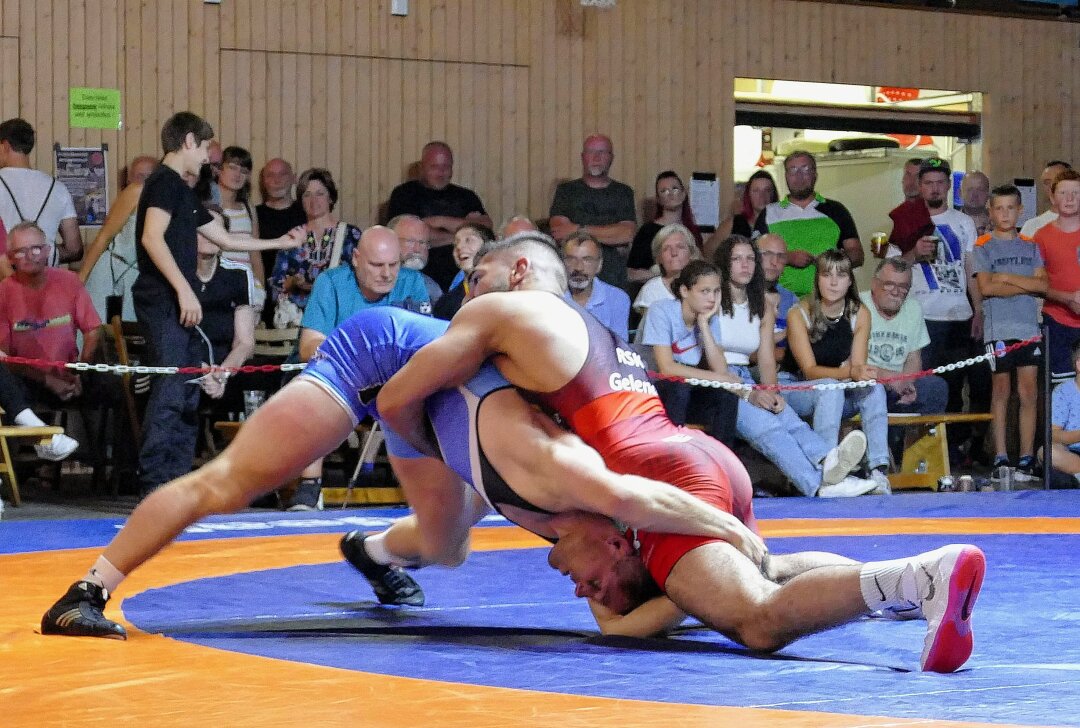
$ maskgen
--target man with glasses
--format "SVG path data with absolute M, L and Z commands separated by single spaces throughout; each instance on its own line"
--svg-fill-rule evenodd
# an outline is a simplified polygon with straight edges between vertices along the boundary
M 847 254 L 854 268 L 863 265 L 864 255 L 855 224 L 849 211 L 839 202 L 825 198 L 815 191 L 817 177 L 816 160 L 809 152 L 797 151 L 786 158 L 784 164 L 788 196 L 780 202 L 770 203 L 758 218 L 755 227 L 760 234 L 773 233 L 780 235 L 788 244 L 787 264 L 779 283 L 799 297 L 808 295 L 813 289 L 816 272 L 813 261 L 820 253 L 833 248 L 841 249 Z
M 20 118 L 13 118 L 0 123 L 0 223 L 9 231 L 22 221 L 33 221 L 44 231 L 47 242 L 57 244 L 50 246 L 50 259 L 45 262 L 53 265 L 79 259 L 84 251 L 77 216 L 72 197 L 63 183 L 46 173 L 32 168 L 29 157 L 35 145 L 36 132 L 28 122 Z M 4 245 L 0 239 L 0 281 L 12 273 L 7 260 L 3 257 Z
M 31 220 L 14 225 L 8 236 L 7 258 L 15 273 L 0 283 L 0 351 L 8 355 L 57 362 L 92 362 L 100 339 L 100 320 L 89 295 L 76 274 L 64 269 L 48 267 L 48 262 L 52 247 L 41 228 Z M 20 379 L 30 397 L 54 405 L 60 405 L 83 396 L 85 382 L 77 372 L 66 369 L 47 369 L 13 364 L 9 369 Z M 77 447 L 77 442 L 66 436 L 58 435 L 38 453 L 44 458 L 57 460 L 67 456 Z M 81 332 L 83 336 L 82 348 L 78 347 L 77 336 Z
M 912 266 L 901 257 L 890 257 L 878 263 L 870 291 L 861 293 L 861 300 L 872 316 L 867 364 L 881 371 L 883 377 L 903 373 L 911 373 L 923 371 L 922 348 L 929 344 L 930 338 L 918 301 L 907 299 L 912 283 Z M 944 379 L 935 375 L 885 383 L 889 411 L 899 413 L 935 414 L 944 412 L 948 397 L 948 388 Z
M 601 324 L 622 341 L 627 341 L 630 300 L 627 293 L 597 278 L 602 269 L 602 247 L 595 237 L 580 230 L 570 235 L 562 245 L 563 259 L 566 265 L 569 289 L 563 296 L 568 300 L 573 300 L 599 320 Z
M 388 222 L 387 226 L 393 230 L 398 237 L 401 247 L 401 264 L 403 268 L 417 271 L 421 275 L 432 306 L 443 296 L 443 290 L 436 281 L 422 271 L 428 265 L 432 233 L 431 228 L 417 216 L 410 214 L 403 214 L 395 217 Z

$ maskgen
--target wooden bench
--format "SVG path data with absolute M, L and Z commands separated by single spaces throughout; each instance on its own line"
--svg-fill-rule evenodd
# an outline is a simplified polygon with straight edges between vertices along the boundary
M 0 482 L 6 477 L 12 493 L 12 504 L 17 507 L 21 504 L 21 500 L 14 463 L 8 444 L 8 439 L 34 438 L 44 443 L 51 439 L 53 435 L 64 433 L 63 428 L 56 426 L 28 427 L 0 426 Z
M 943 413 L 934 415 L 913 415 L 889 414 L 889 425 L 913 428 L 918 428 L 915 433 L 909 433 L 904 442 L 910 442 L 904 450 L 902 462 L 898 472 L 889 475 L 889 480 L 894 490 L 913 489 L 936 489 L 939 478 L 951 474 L 947 430 L 949 424 L 988 422 L 992 419 L 990 414 Z

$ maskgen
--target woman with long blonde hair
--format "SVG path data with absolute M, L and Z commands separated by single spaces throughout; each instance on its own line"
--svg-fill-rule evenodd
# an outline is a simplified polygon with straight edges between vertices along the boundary
M 815 282 L 811 295 L 793 307 L 788 314 L 788 346 L 782 369 L 797 375 L 808 383 L 822 384 L 876 379 L 879 371 L 867 364 L 871 319 L 870 312 L 861 304 L 850 261 L 841 250 L 828 250 L 817 256 Z M 888 415 L 884 387 L 880 384 L 846 389 L 787 390 L 784 398 L 800 416 L 813 416 L 814 429 L 827 443 L 836 444 L 842 419 L 860 413 L 862 430 L 867 438 L 867 458 L 871 479 L 877 483 L 874 494 L 891 492 L 887 475 L 889 462 L 888 441 Z

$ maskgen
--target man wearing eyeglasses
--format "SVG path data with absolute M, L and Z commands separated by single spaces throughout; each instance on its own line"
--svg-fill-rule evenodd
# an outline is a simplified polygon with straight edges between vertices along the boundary
M 422 277 L 432 306 L 443 296 L 443 290 L 438 283 L 422 270 L 428 265 L 432 234 L 431 228 L 421 218 L 411 214 L 402 214 L 391 219 L 387 225 L 398 237 L 401 247 L 401 264 L 403 268 L 418 271 Z
M 49 247 L 50 259 L 45 262 L 53 265 L 79 259 L 84 250 L 73 200 L 65 185 L 50 175 L 31 167 L 29 156 L 35 146 L 36 134 L 32 126 L 22 118 L 13 118 L 0 123 L 0 221 L 9 231 L 22 221 L 34 221 L 45 233 L 47 242 L 56 244 Z M 0 240 L 0 281 L 12 273 L 7 260 L 3 257 L 4 247 Z
M 40 227 L 30 220 L 13 226 L 8 236 L 7 258 L 15 273 L 0 283 L 0 351 L 9 355 L 58 362 L 92 361 L 100 339 L 100 320 L 91 298 L 76 274 L 65 269 L 48 267 L 48 262 L 52 247 Z M 23 381 L 31 397 L 54 404 L 67 402 L 83 395 L 84 383 L 77 372 L 66 369 L 49 369 L 13 364 L 9 369 Z M 48 455 L 39 448 L 39 454 L 50 459 L 61 459 L 74 450 L 78 443 L 65 436 L 56 436 L 46 448 Z M 81 351 L 76 337 L 80 331 L 84 337 Z
M 782 201 L 769 204 L 759 216 L 754 228 L 761 234 L 772 233 L 779 235 L 787 242 L 788 248 L 786 266 L 779 283 L 799 297 L 807 295 L 813 290 L 816 272 L 813 262 L 817 255 L 829 249 L 836 248 L 844 251 L 850 259 L 853 268 L 861 266 L 864 260 L 863 250 L 853 218 L 845 206 L 837 201 L 826 198 L 816 192 L 817 171 L 815 158 L 809 152 L 795 151 L 784 160 L 785 178 L 789 193 Z
M 889 374 L 920 372 L 923 368 L 922 348 L 929 344 L 930 338 L 919 303 L 907 297 L 912 285 L 912 265 L 898 256 L 882 260 L 876 268 L 870 291 L 861 293 L 861 300 L 871 313 L 872 320 L 867 364 Z M 936 375 L 885 383 L 889 412 L 933 414 L 944 412 L 948 396 L 948 388 L 944 379 Z
M 591 235 L 580 230 L 570 235 L 562 246 L 563 259 L 567 270 L 568 290 L 564 295 L 568 300 L 572 299 L 599 320 L 601 324 L 621 340 L 628 341 L 628 326 L 630 299 L 625 291 L 598 279 L 603 264 L 601 244 Z

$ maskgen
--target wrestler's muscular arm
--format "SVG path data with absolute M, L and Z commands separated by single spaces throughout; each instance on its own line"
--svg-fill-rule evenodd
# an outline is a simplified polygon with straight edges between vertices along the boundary
M 437 391 L 462 385 L 476 374 L 483 362 L 493 355 L 504 376 L 516 386 L 537 391 L 552 391 L 564 385 L 579 369 L 587 353 L 587 337 L 583 322 L 566 306 L 549 294 L 538 292 L 490 293 L 467 302 L 460 310 L 443 336 L 425 346 L 387 382 L 378 395 L 377 406 L 381 420 L 421 452 L 434 456 L 423 434 L 422 416 L 424 399 Z M 583 342 L 580 347 L 567 343 L 565 334 L 575 326 L 580 329 L 580 335 L 570 339 Z
M 606 467 L 600 455 L 574 435 L 561 429 L 542 413 L 531 411 L 531 422 L 534 434 L 517 436 L 517 446 L 485 448 L 491 455 L 493 464 L 519 494 L 537 506 L 556 513 L 586 511 L 610 517 L 630 527 L 655 532 L 695 535 L 721 539 L 728 542 L 757 564 L 761 563 L 767 551 L 763 540 L 735 517 L 669 484 L 634 475 L 614 473 Z M 481 440 L 492 441 L 490 431 L 482 421 Z M 513 450 L 513 457 L 494 455 Z M 554 516 L 553 527 L 559 516 Z
M 602 635 L 638 637 L 655 637 L 664 636 L 680 625 L 688 615 L 682 611 L 666 596 L 658 596 L 642 604 L 624 615 L 612 611 L 593 599 L 589 599 L 588 603 Z

